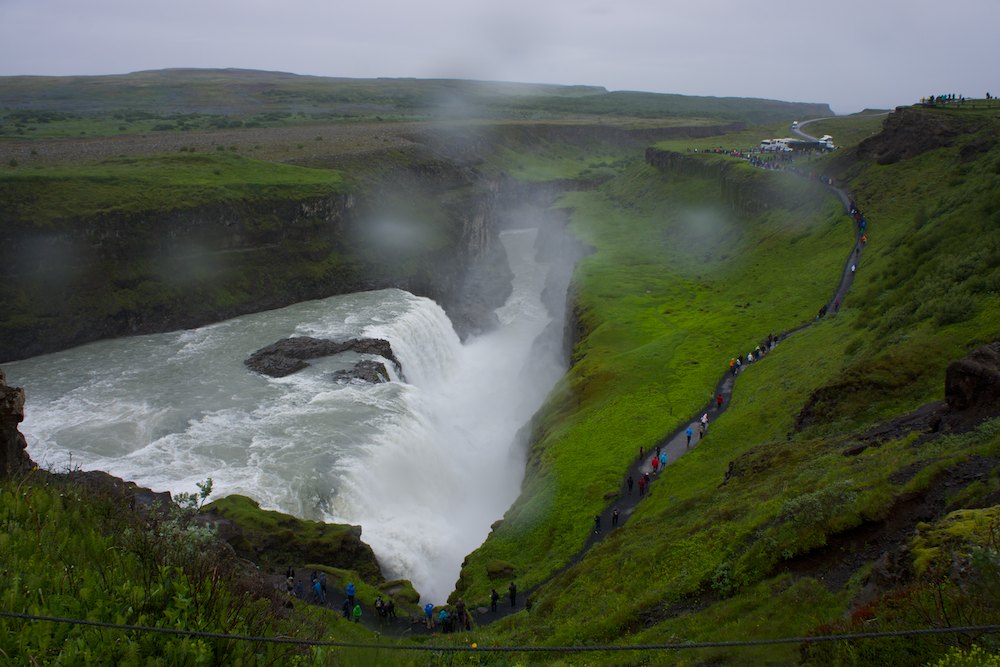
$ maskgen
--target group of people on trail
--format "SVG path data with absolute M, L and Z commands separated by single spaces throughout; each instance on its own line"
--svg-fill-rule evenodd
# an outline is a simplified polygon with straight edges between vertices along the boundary
M 468 631 L 472 629 L 471 614 L 463 598 L 459 598 L 451 611 L 447 606 L 441 606 L 435 613 L 435 606 L 428 602 L 423 606 L 424 622 L 427 630 L 433 631 L 440 627 L 441 633 L 449 633 L 463 630 Z M 516 608 L 517 590 L 516 584 L 512 580 L 508 587 L 508 595 L 511 609 Z M 490 609 L 492 613 L 497 613 L 500 595 L 494 587 L 490 593 Z
M 852 198 L 848 203 L 848 211 L 855 223 L 858 241 L 855 247 L 850 268 L 851 275 L 855 273 L 857 268 L 857 259 L 860 254 L 861 248 L 866 245 L 868 241 L 867 226 L 868 222 L 855 203 Z M 840 303 L 838 298 L 834 303 L 834 312 L 838 311 Z
M 348 582 L 345 588 L 345 600 L 342 606 L 342 610 L 344 618 L 349 618 L 358 624 L 362 616 L 362 610 L 360 602 L 356 601 L 355 596 L 356 590 L 353 582 Z
M 619 519 L 619 511 L 617 507 L 615 507 L 612 512 L 611 517 L 611 525 L 612 529 L 617 528 Z M 598 535 L 601 531 L 601 514 L 596 514 L 594 520 L 594 533 Z
M 933 106 L 939 104 L 951 104 L 956 102 L 960 104 L 964 103 L 965 99 L 963 95 L 957 95 L 953 93 L 947 94 L 933 95 L 920 99 L 921 104 Z M 986 92 L 986 99 L 990 100 L 990 93 Z
M 778 341 L 778 337 L 773 334 L 769 334 L 765 340 L 744 356 L 742 354 L 738 354 L 730 359 L 729 365 L 731 374 L 735 377 L 745 367 L 758 361 L 768 354 L 776 345 Z M 716 397 L 717 403 L 721 407 L 720 395 Z
M 688 148 L 688 151 L 718 154 L 738 159 L 744 160 L 753 167 L 766 170 L 785 171 L 828 185 L 833 185 L 834 181 L 831 177 L 802 169 L 794 165 L 796 160 L 804 154 L 814 154 L 818 152 L 824 152 L 820 149 L 775 151 L 766 151 L 760 147 L 727 149 L 719 148 L 701 150 Z
M 848 209 L 849 213 L 856 225 L 857 230 L 857 234 L 863 246 L 867 241 L 867 220 L 858 208 L 856 204 L 853 200 L 849 200 L 848 205 Z
M 315 602 L 322 605 L 325 605 L 327 601 L 327 587 L 326 574 L 321 572 L 318 576 L 316 571 L 313 571 L 310 578 L 311 584 L 312 597 Z
M 428 630 L 433 630 L 436 625 L 440 627 L 442 632 L 447 634 L 452 632 L 466 630 L 471 630 L 471 622 L 469 614 L 463 599 L 461 597 L 456 604 L 453 611 L 450 613 L 447 607 L 442 607 L 438 612 L 435 620 L 434 607 L 431 603 L 427 603 L 424 608 L 426 622 Z
M 292 598 L 298 598 L 317 605 L 326 606 L 328 602 L 327 576 L 325 572 L 312 571 L 310 575 L 310 591 L 307 597 L 301 583 L 296 582 L 294 569 L 290 565 L 285 573 L 286 590 L 289 596 L 289 606 Z M 342 608 L 343 616 L 359 623 L 363 612 L 361 606 L 355 598 L 355 585 L 350 581 L 345 588 L 345 598 Z M 393 600 L 383 601 L 381 595 L 375 601 L 375 606 L 382 618 L 396 618 L 395 607 Z
M 375 610 L 381 620 L 395 619 L 397 616 L 394 602 L 391 598 L 387 601 L 383 600 L 382 595 L 378 595 L 374 603 Z

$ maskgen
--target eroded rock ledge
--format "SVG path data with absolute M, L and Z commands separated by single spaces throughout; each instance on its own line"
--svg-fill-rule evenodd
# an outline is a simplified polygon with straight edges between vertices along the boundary
M 24 436 L 18 431 L 18 426 L 24 418 L 24 409 L 25 397 L 23 389 L 16 387 L 9 387 L 6 383 L 4 372 L 0 369 L 0 476 L 31 468 L 33 464 L 26 451 L 26 442 Z
M 401 364 L 395 356 L 388 341 L 380 339 L 351 339 L 344 341 L 338 341 L 302 336 L 283 339 L 254 352 L 244 362 L 247 367 L 256 372 L 273 377 L 284 377 L 308 367 L 306 360 L 329 356 L 348 351 L 381 356 L 394 364 L 398 373 L 402 374 Z M 338 377 L 355 377 L 375 382 L 377 377 L 388 378 L 387 374 L 379 372 L 364 362 L 359 362 L 353 371 L 342 372 Z

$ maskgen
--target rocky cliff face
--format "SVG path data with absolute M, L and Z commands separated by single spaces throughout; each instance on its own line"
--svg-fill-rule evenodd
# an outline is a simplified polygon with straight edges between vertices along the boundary
M 697 176 L 717 179 L 721 188 L 721 201 L 740 215 L 756 215 L 773 208 L 794 208 L 805 205 L 814 205 L 821 196 L 821 185 L 790 175 L 785 178 L 776 178 L 774 173 L 746 169 L 739 160 L 704 160 L 695 155 L 662 150 L 651 147 L 646 149 L 645 160 L 668 176 Z
M 6 383 L 4 372 L 0 369 L 0 475 L 8 475 L 31 468 L 33 464 L 26 451 L 26 442 L 24 436 L 18 431 L 18 426 L 24 418 L 24 411 L 25 395 L 23 389 L 15 387 L 9 387 Z
M 976 130 L 968 127 L 959 119 L 952 116 L 911 107 L 900 107 L 887 116 L 883 124 L 882 132 L 861 142 L 856 150 L 860 159 L 871 159 L 880 164 L 890 164 L 917 156 L 927 151 L 952 145 L 956 138 L 963 133 Z
M 338 294 L 396 286 L 436 300 L 447 310 L 461 336 L 490 327 L 490 314 L 509 294 L 510 275 L 496 229 L 496 190 L 478 185 L 475 173 L 457 168 L 427 169 L 425 165 L 412 165 L 352 191 L 301 201 L 229 202 L 190 209 L 76 219 L 45 229 L 23 221 L 5 221 L 0 232 L 0 361 L 24 358 L 104 338 L 188 328 L 244 314 Z M 380 234 L 375 226 L 392 213 L 382 207 L 389 193 L 398 198 L 411 192 L 423 208 L 416 213 L 422 237 L 387 248 L 371 241 Z

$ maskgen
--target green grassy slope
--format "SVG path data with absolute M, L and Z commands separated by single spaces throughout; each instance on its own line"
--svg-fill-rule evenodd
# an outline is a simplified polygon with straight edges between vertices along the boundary
M 191 523 L 191 512 L 174 508 L 145 521 L 127 509 L 122 497 L 107 496 L 74 482 L 37 473 L 26 478 L 6 479 L 0 485 L 0 554 L 6 575 L 0 579 L 0 596 L 3 612 L 219 633 L 355 640 L 368 634 L 334 614 L 303 605 L 287 608 L 283 599 L 240 561 Z M 7 664 L 114 665 L 295 664 L 326 664 L 297 647 L 278 644 L 269 645 L 6 618 L 0 620 L 0 652 Z
M 638 165 L 597 192 L 574 194 L 563 201 L 574 209 L 572 230 L 597 251 L 577 269 L 578 311 L 585 334 L 574 352 L 575 364 L 542 413 L 523 494 L 485 545 L 468 560 L 468 597 L 484 597 L 490 583 L 478 577 L 492 559 L 513 562 L 516 577 L 525 589 L 545 578 L 583 544 L 594 511 L 604 505 L 604 495 L 618 489 L 625 468 L 642 445 L 647 449 L 707 401 L 731 356 L 750 349 L 768 335 L 808 321 L 829 296 L 851 244 L 852 231 L 833 198 L 790 176 L 761 173 L 741 164 L 732 164 L 732 180 L 783 184 L 790 207 L 748 217 L 735 214 L 719 204 L 721 185 L 718 180 L 672 176 L 669 180 L 650 166 Z
M 773 637 L 805 634 L 840 620 L 870 572 L 861 556 L 849 567 L 834 567 L 852 549 L 831 560 L 823 547 L 862 527 L 878 532 L 913 499 L 935 495 L 945 479 L 950 489 L 941 501 L 948 510 L 997 502 L 1000 437 L 996 421 L 965 435 L 940 438 L 921 446 L 907 430 L 855 456 L 843 455 L 875 424 L 942 397 L 945 364 L 1000 335 L 1000 268 L 994 198 L 1000 194 L 1000 153 L 993 120 L 982 118 L 951 145 L 885 166 L 862 159 L 841 172 L 869 219 L 870 240 L 853 291 L 840 313 L 782 343 L 765 361 L 740 376 L 729 411 L 714 424 L 706 443 L 670 466 L 628 524 L 535 594 L 533 610 L 487 631 L 495 641 L 534 643 L 644 643 Z M 810 318 L 813 303 L 828 297 L 853 238 L 845 217 L 821 206 L 777 221 L 778 212 L 736 223 L 722 215 L 693 226 L 690 210 L 710 210 L 719 193 L 710 179 L 688 179 L 637 167 L 599 192 L 574 197 L 573 230 L 597 250 L 577 271 L 584 336 L 575 350 L 576 364 L 543 411 L 524 493 L 480 550 L 470 556 L 464 579 L 467 600 L 498 583 L 483 576 L 493 561 L 511 562 L 522 590 L 556 571 L 585 539 L 591 517 L 620 483 L 622 472 L 640 445 L 648 446 L 706 401 L 731 349 L 743 349 L 767 333 Z M 904 661 L 898 642 L 862 652 L 813 652 L 814 664 L 921 664 L 946 650 L 950 641 L 920 642 Z M 651 664 L 797 662 L 800 649 L 793 646 L 642 656 Z M 921 582 L 899 612 L 886 613 L 885 629 L 919 625 Z M 814 419 L 797 432 L 796 417 L 808 402 Z M 991 607 L 981 602 L 966 618 L 988 621 Z M 634 657 L 606 656 L 601 664 L 634 664 Z M 625 193 L 632 208 L 616 210 L 614 196 Z M 948 580 L 947 605 L 962 599 Z M 971 483 L 962 471 L 972 464 L 979 472 Z M 743 295 L 752 307 L 734 315 Z

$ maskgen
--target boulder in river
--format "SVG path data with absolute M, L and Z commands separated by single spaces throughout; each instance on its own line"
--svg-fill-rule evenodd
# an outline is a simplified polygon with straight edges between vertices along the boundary
M 244 362 L 247 367 L 256 372 L 273 377 L 283 377 L 294 373 L 308 366 L 307 360 L 338 354 L 347 351 L 352 351 L 362 354 L 378 355 L 392 362 L 401 375 L 402 369 L 391 348 L 389 342 L 381 339 L 349 339 L 345 341 L 336 341 L 303 336 L 283 339 L 257 350 Z
M 375 384 L 386 382 L 390 380 L 388 371 L 383 363 L 372 360 L 361 360 L 350 369 L 336 371 L 333 375 L 334 381 L 348 381 L 355 379 Z

